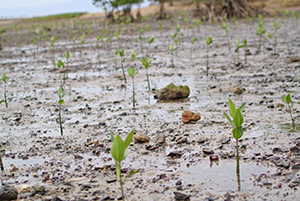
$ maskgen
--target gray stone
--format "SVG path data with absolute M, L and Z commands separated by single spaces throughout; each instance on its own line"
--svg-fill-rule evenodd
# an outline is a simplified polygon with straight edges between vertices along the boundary
M 18 192 L 16 188 L 11 186 L 5 186 L 1 188 L 0 191 L 0 200 L 3 201 L 16 200 L 18 197 Z

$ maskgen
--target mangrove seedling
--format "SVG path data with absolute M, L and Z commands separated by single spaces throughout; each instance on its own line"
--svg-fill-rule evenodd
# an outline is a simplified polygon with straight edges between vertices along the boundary
M 1 151 L 0 154 L 0 165 L 1 171 L 4 171 L 4 168 L 2 160 Z M 0 102 L 0 104 L 4 101 L 3 98 Z
M 54 37 L 56 36 L 52 36 L 51 41 L 50 43 L 52 48 L 51 47 L 52 53 L 52 58 L 54 66 L 54 69 L 56 65 L 55 60 L 55 42 L 58 40 Z
M 155 37 L 154 36 L 152 37 L 148 40 L 148 48 L 146 53 L 145 58 L 148 57 L 149 49 L 150 49 L 150 45 L 154 40 Z
M 123 76 L 125 83 L 127 83 L 124 69 L 123 64 L 124 60 L 125 62 L 125 57 L 123 60 L 124 54 L 124 49 L 121 51 L 119 51 L 119 54 L 121 58 L 121 66 L 123 74 Z
M 68 67 L 70 55 L 70 53 L 71 52 L 67 51 L 65 56 L 67 61 L 66 62 L 67 76 L 63 78 L 65 79 L 63 80 L 68 79 L 68 70 L 69 72 Z
M 152 62 L 150 61 L 149 60 L 148 56 L 145 60 L 141 59 L 140 59 L 142 63 L 146 70 L 146 73 L 148 85 L 148 91 L 150 91 L 150 83 L 147 68 L 148 70 L 149 64 Z
M 59 68 L 63 67 L 61 68 L 65 68 L 64 64 L 60 59 L 57 64 L 57 67 Z M 59 71 L 59 77 L 61 86 L 63 89 L 63 82 L 61 76 L 62 71 Z
M 243 135 L 243 131 L 242 124 L 244 120 L 243 117 L 242 112 L 244 109 L 246 105 L 246 102 L 241 105 L 240 107 L 236 108 L 234 104 L 230 98 L 228 98 L 230 116 L 226 113 L 223 111 L 224 116 L 225 116 L 232 126 L 234 127 L 232 131 L 233 136 L 236 140 L 236 160 L 237 164 L 236 169 L 238 185 L 238 189 L 240 190 L 240 178 L 239 159 L 239 152 L 238 141 Z M 233 119 L 230 118 L 232 117 Z
M 3 83 L 4 93 L 4 100 L 6 108 L 8 107 L 7 99 L 6 92 L 6 84 L 9 78 L 7 78 L 5 71 L 2 76 Z
M 86 34 L 83 34 L 81 37 L 81 45 L 80 58 L 82 57 L 83 45 L 85 41 L 84 40 L 86 36 Z
M 177 49 L 176 48 L 175 49 L 171 43 L 169 46 L 169 50 L 171 53 L 171 57 L 172 67 L 174 67 L 174 62 L 173 55 L 173 51 Z
M 97 38 L 96 43 L 97 41 L 97 48 L 96 46 L 98 54 L 99 63 L 101 63 L 100 58 L 100 47 L 99 42 L 101 38 L 102 41 L 103 38 L 104 37 L 99 35 Z
M 192 51 L 195 50 L 195 42 L 199 40 L 193 37 L 192 38 L 192 46 L 190 52 L 190 59 L 192 59 Z
M 222 26 L 221 27 L 225 30 L 228 43 L 229 52 L 231 52 L 231 49 L 229 36 L 228 31 L 229 33 L 227 26 L 227 25 L 223 20 L 222 22 Z
M 61 107 L 64 102 L 63 98 L 67 93 L 68 92 L 63 92 L 63 87 L 62 89 L 61 85 L 58 91 L 58 95 L 59 101 L 58 100 L 59 108 L 59 120 L 60 128 L 61 136 L 63 136 L 62 120 L 61 109 Z
M 243 42 L 244 46 L 243 44 L 244 49 L 245 63 L 246 65 L 247 63 L 247 52 L 248 50 L 246 48 L 247 44 L 247 40 L 246 38 Z
M 209 65 L 209 45 L 213 42 L 211 37 L 207 36 L 206 38 L 207 50 L 207 69 L 206 74 L 208 77 Z
M 284 103 L 288 105 L 288 107 L 290 115 L 292 122 L 292 126 L 294 130 L 295 128 L 294 119 L 292 115 L 292 111 L 294 104 L 295 103 L 291 100 L 291 96 L 289 93 L 287 96 L 285 95 L 282 96 L 281 99 Z
M 121 162 L 128 156 L 129 152 L 127 148 L 130 144 L 132 142 L 134 133 L 134 128 L 127 136 L 124 142 L 118 133 L 115 137 L 111 131 L 111 139 L 112 143 L 111 148 L 111 154 L 115 161 L 116 172 L 117 178 L 120 184 L 121 192 L 122 196 L 122 200 L 125 200 L 124 192 L 123 188 L 123 184 L 121 172 Z M 139 170 L 139 169 L 129 174 L 128 176 L 130 176 L 140 171 Z
M 261 44 L 263 36 L 264 33 L 265 35 L 266 31 L 266 30 L 263 26 L 264 22 L 263 24 L 263 21 L 259 21 L 259 23 L 258 27 L 256 31 L 256 33 L 259 37 L 259 52 L 261 49 Z
M 133 78 L 132 79 L 133 93 L 133 108 L 135 108 L 135 91 L 134 82 L 135 68 L 134 67 L 132 68 L 128 68 L 128 73 L 129 77 Z
M 241 44 L 240 39 L 239 37 L 238 40 L 236 51 L 238 55 L 238 63 L 240 63 L 239 56 L 239 49 L 243 47 L 244 45 L 245 44 Z
M 275 34 L 274 49 L 274 54 L 276 54 L 277 40 L 277 30 L 280 29 L 278 22 L 279 21 L 275 21 L 274 26 L 275 30 Z

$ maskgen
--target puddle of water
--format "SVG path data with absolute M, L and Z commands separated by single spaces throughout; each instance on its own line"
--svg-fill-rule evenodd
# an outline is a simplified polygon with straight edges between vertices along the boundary
M 186 183 L 192 183 L 196 184 L 203 183 L 209 183 L 214 185 L 208 185 L 206 186 L 214 186 L 214 188 L 210 190 L 214 192 L 220 192 L 237 191 L 238 187 L 236 169 L 236 161 L 219 161 L 218 165 L 214 162 L 211 168 L 209 163 L 201 163 L 193 166 L 185 167 L 179 169 L 188 173 L 187 177 L 182 180 Z M 264 166 L 260 165 L 253 164 L 240 162 L 240 172 L 241 190 L 249 190 L 253 188 L 253 174 L 258 175 L 268 170 L 268 168 Z

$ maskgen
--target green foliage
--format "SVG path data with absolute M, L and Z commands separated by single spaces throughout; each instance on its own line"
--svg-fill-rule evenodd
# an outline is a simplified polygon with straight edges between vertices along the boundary
M 241 138 L 243 135 L 243 131 L 242 124 L 244 120 L 243 117 L 242 112 L 244 109 L 246 105 L 246 103 L 243 103 L 240 107 L 236 108 L 234 104 L 230 98 L 228 98 L 229 110 L 230 117 L 226 112 L 223 111 L 224 116 L 225 116 L 232 126 L 234 127 L 232 133 L 233 133 L 233 137 L 237 140 Z M 232 117 L 233 119 L 230 118 Z
M 154 40 L 155 37 L 153 37 L 155 36 L 151 37 L 148 41 L 149 46 Z
M 135 73 L 135 68 L 128 68 L 128 75 L 131 77 L 133 77 Z
M 289 110 L 292 122 L 292 126 L 294 130 L 295 128 L 295 126 L 294 119 L 292 115 L 292 110 L 294 106 L 294 103 L 291 99 L 291 95 L 289 94 L 287 95 L 283 95 L 281 98 L 281 99 L 284 103 L 288 105 Z
M 145 60 L 141 59 L 140 60 L 146 69 L 148 69 L 149 65 L 149 64 L 152 62 L 147 60 L 149 60 L 148 56 Z
M 67 51 L 65 56 L 67 60 L 70 58 L 70 53 Z
M 209 45 L 213 42 L 211 37 L 207 36 L 206 39 L 206 44 Z

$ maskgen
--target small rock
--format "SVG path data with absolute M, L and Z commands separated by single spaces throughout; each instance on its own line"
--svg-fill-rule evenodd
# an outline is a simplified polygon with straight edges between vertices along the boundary
M 180 85 L 181 86 L 176 86 L 172 83 L 171 83 L 165 87 L 164 88 L 157 91 L 155 97 L 160 100 L 168 100 L 179 99 L 186 98 L 189 96 L 190 92 L 190 90 L 188 86 L 184 86 Z
M 117 179 L 114 179 L 110 180 L 106 180 L 107 183 L 113 183 L 117 181 Z
M 278 102 L 277 107 L 282 107 L 280 108 L 284 107 L 284 104 L 283 103 L 279 103 Z
M 292 170 L 299 170 L 300 168 L 300 164 L 295 164 L 292 166 Z
M 36 185 L 35 185 L 31 187 L 31 191 L 33 194 L 40 193 L 45 193 L 45 189 L 44 186 Z
M 158 137 L 155 141 L 156 144 L 164 144 L 165 143 L 165 139 L 166 137 L 162 135 Z
M 206 154 L 214 154 L 214 152 L 212 148 L 203 148 L 203 153 Z
M 134 139 L 138 142 L 140 143 L 149 142 L 150 139 L 148 135 L 147 137 L 147 135 L 140 132 L 138 132 L 134 135 Z
M 3 201 L 5 200 L 9 201 L 10 200 L 14 200 L 18 198 L 18 192 L 16 188 L 11 186 L 5 186 L 1 188 L 0 191 L 0 200 L 4 200 Z
M 175 184 L 177 186 L 182 185 L 182 183 L 179 179 Z
M 56 194 L 52 199 L 52 201 L 62 201 Z
M 276 147 L 272 149 L 272 152 L 275 153 L 282 153 L 284 151 L 280 148 Z
M 28 184 L 24 184 L 19 187 L 19 192 L 22 193 L 26 193 L 30 192 L 30 186 Z
M 291 146 L 290 151 L 294 153 L 300 152 L 300 147 L 296 146 L 292 147 Z
M 81 159 L 79 160 L 83 159 L 83 156 L 77 155 L 75 153 L 74 158 L 77 159 Z
M 300 58 L 294 57 L 295 58 L 290 58 L 289 62 L 291 63 L 296 62 L 300 62 Z
M 189 197 L 190 199 L 190 195 L 188 195 L 178 192 L 173 192 L 175 196 L 175 200 L 190 200 Z
M 200 115 L 190 111 L 187 110 L 183 112 L 182 115 L 182 120 L 184 124 L 185 122 L 185 124 L 190 122 L 191 121 L 196 121 L 202 118 L 201 117 Z
M 236 87 L 234 90 L 234 94 L 239 95 L 241 95 L 245 90 L 244 89 L 240 87 Z
M 172 151 L 174 152 L 170 152 L 167 156 L 172 157 L 181 157 L 183 155 L 181 151 Z

